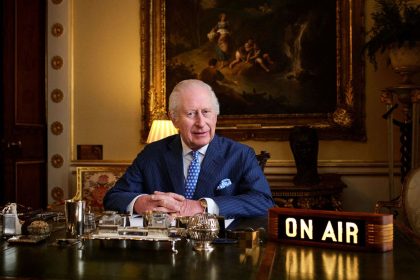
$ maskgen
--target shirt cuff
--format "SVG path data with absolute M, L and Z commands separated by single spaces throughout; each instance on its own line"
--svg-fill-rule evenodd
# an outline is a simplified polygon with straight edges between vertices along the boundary
M 135 202 L 140 196 L 145 195 L 143 194 L 136 196 L 130 203 L 127 207 L 126 210 L 129 214 L 129 215 L 133 215 L 134 213 L 134 208 L 133 210 Z
M 219 208 L 218 206 L 213 199 L 209 198 L 202 198 L 206 200 L 207 204 L 207 212 L 211 214 L 213 214 L 217 216 L 219 215 Z

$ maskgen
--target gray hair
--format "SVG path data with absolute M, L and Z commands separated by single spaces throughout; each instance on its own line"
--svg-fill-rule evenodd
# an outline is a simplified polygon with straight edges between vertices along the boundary
M 194 79 L 187 79 L 189 80 L 184 80 L 178 83 L 174 88 L 171 93 L 169 97 L 169 113 L 171 117 L 176 118 L 176 114 L 178 110 L 179 104 L 179 96 L 188 90 L 194 87 L 199 87 L 206 90 L 210 97 L 212 102 L 211 106 L 218 116 L 220 112 L 220 106 L 217 98 L 214 92 L 210 86 L 204 82 L 200 80 Z

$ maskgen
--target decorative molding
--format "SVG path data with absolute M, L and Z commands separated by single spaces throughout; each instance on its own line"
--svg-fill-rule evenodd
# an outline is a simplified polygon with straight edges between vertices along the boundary
M 59 89 L 55 88 L 57 89 L 54 89 L 51 93 L 51 100 L 56 103 L 60 103 L 63 100 L 64 96 L 63 92 Z
M 77 167 L 85 167 L 94 166 L 98 167 L 117 166 L 127 166 L 131 165 L 132 161 L 126 160 L 128 161 L 120 161 L 102 160 L 98 161 L 92 160 L 73 160 L 72 162 L 71 160 L 70 166 L 74 169 Z
M 57 202 L 62 196 L 65 200 L 72 195 L 69 177 L 69 163 L 71 159 L 72 142 L 71 135 L 72 131 L 71 118 L 71 112 L 73 88 L 72 79 L 73 81 L 73 32 L 72 28 L 73 24 L 73 7 L 76 1 L 74 0 L 48 0 L 47 15 L 47 60 L 49 65 L 46 70 L 47 72 L 47 91 L 50 95 L 47 101 L 47 123 L 51 125 L 48 129 L 48 158 L 50 162 L 48 165 L 48 205 L 58 206 Z
M 61 168 L 63 166 L 64 160 L 62 156 L 58 154 L 56 154 L 51 157 L 51 165 L 55 168 Z
M 54 199 L 53 204 L 60 205 L 64 203 L 64 191 L 62 187 L 60 187 L 56 186 L 52 188 L 50 193 L 52 198 Z
M 52 134 L 56 135 L 60 135 L 63 131 L 63 124 L 60 122 L 56 121 L 52 123 L 50 127 Z
M 336 173 L 343 176 L 387 176 L 389 170 L 387 161 L 359 161 L 327 160 L 320 160 L 318 163 L 318 171 L 320 174 L 325 173 Z M 267 162 L 264 172 L 267 177 L 291 176 L 296 174 L 295 164 L 293 160 L 271 160 L 270 158 Z M 122 161 L 111 161 L 103 160 L 99 161 L 73 160 L 70 164 L 72 169 L 79 166 L 114 166 L 116 165 L 127 166 L 131 164 L 130 160 Z M 394 165 L 395 169 L 393 174 L 399 175 L 400 164 L 396 162 Z
M 58 37 L 62 35 L 64 31 L 64 27 L 60 23 L 56 23 L 52 25 L 51 29 L 51 33 L 54 37 Z
M 63 60 L 64 59 L 60 56 L 53 56 L 53 58 L 51 60 L 51 65 L 53 69 L 58 70 L 62 68 L 64 63 Z
M 345 176 L 388 176 L 389 170 L 388 162 L 384 161 L 358 161 L 328 160 L 320 160 L 318 163 L 318 171 L 320 174 L 325 173 L 336 173 Z M 295 164 L 293 160 L 268 160 L 265 170 L 266 176 L 277 176 L 292 175 L 296 174 Z M 400 165 L 397 161 L 394 165 L 394 174 L 399 177 L 400 171 Z

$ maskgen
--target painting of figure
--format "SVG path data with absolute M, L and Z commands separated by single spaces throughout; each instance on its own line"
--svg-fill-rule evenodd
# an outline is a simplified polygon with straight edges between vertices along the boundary
M 329 113 L 335 110 L 337 103 L 336 64 L 336 0 L 307 1 L 303 0 L 276 0 L 272 1 L 254 0 L 231 1 L 227 0 L 166 0 L 166 92 L 168 96 L 176 83 L 187 78 L 205 78 L 215 91 L 221 106 L 221 116 L 298 114 Z

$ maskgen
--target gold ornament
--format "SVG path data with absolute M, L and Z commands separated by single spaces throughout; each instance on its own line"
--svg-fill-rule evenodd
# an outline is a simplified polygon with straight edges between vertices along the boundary
M 58 154 L 56 154 L 51 157 L 51 163 L 54 168 L 59 168 L 63 166 L 64 160 L 62 156 Z
M 54 56 L 51 61 L 51 65 L 53 69 L 57 70 L 62 68 L 63 64 L 63 60 L 61 56 Z
M 55 186 L 51 191 L 51 196 L 54 200 L 54 203 L 57 204 L 62 204 L 64 201 L 64 191 L 61 187 Z
M 60 135 L 63 131 L 63 124 L 60 122 L 56 121 L 52 123 L 50 127 L 51 131 L 54 135 Z
M 337 109 L 333 114 L 333 121 L 337 124 L 344 127 L 349 127 L 352 125 L 353 121 L 353 117 L 350 111 L 344 108 L 337 108 Z
M 59 23 L 55 23 L 51 28 L 51 33 L 53 36 L 58 37 L 62 35 L 64 30 L 63 25 L 62 25 Z
M 59 89 L 54 89 L 51 93 L 51 98 L 53 102 L 58 103 L 62 101 L 63 99 L 63 92 Z

